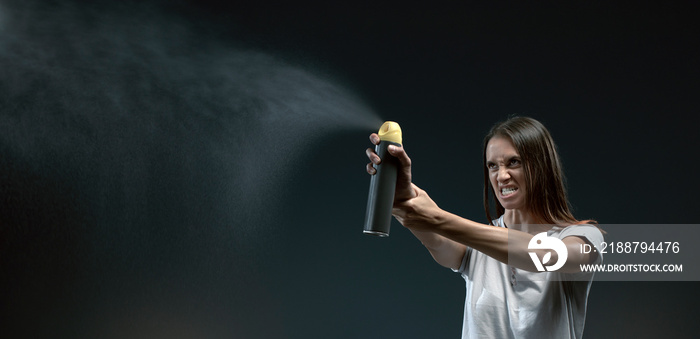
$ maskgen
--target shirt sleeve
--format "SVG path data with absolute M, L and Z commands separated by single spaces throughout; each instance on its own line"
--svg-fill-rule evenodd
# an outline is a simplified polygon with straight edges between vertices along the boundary
M 587 224 L 582 225 L 574 225 L 566 227 L 560 232 L 559 237 L 562 240 L 567 237 L 572 236 L 577 236 L 583 238 L 586 242 L 594 247 L 598 255 L 595 261 L 590 264 L 601 264 L 603 260 L 603 256 L 601 250 L 603 241 L 604 243 L 604 238 L 602 233 L 598 227 Z
M 467 270 L 470 257 L 473 250 L 469 247 L 467 245 L 465 253 L 460 266 L 459 269 L 455 270 L 453 269 L 454 272 L 462 274 L 465 274 L 466 270 Z

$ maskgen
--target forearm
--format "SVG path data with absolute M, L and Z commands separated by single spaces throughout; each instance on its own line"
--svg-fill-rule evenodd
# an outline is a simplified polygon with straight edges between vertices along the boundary
M 421 231 L 408 228 L 412 233 L 427 249 L 435 249 L 440 248 L 446 238 L 434 232 L 425 231 Z
M 434 225 L 434 231 L 437 235 L 472 248 L 485 254 L 499 261 L 518 268 L 530 271 L 538 271 L 529 256 L 527 248 L 532 235 L 527 233 L 511 229 L 478 223 L 458 216 L 442 210 L 439 224 Z
M 457 270 L 461 264 L 462 259 L 466 250 L 465 246 L 438 234 L 434 232 L 426 231 L 421 231 L 413 229 L 409 229 L 420 242 L 424 245 L 436 262 L 445 267 Z
M 401 202 L 395 203 L 393 213 L 397 220 L 412 231 L 419 238 L 436 258 L 435 252 L 440 252 L 440 258 L 444 254 L 448 256 L 450 265 L 454 265 L 454 258 L 458 256 L 455 251 L 461 254 L 460 261 L 467 246 L 507 264 L 530 271 L 536 271 L 536 267 L 529 256 L 527 248 L 530 240 L 533 236 L 527 233 L 500 227 L 482 224 L 455 215 L 439 208 L 429 197 L 425 191 L 414 185 L 415 197 Z M 443 246 L 448 246 L 452 250 L 444 251 Z M 427 235 L 417 232 L 429 233 Z

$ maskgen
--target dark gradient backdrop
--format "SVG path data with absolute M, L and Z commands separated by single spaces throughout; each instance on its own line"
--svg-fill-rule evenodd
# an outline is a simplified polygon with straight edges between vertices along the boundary
M 686 5 L 652 2 L 570 4 L 558 0 L 534 6 L 463 1 L 439 1 L 397 4 L 207 1 L 146 2 L 4 1 L 0 1 L 0 327 L 4 338 L 458 338 L 461 329 L 464 283 L 458 275 L 438 266 L 408 232 L 395 223 L 388 239 L 365 236 L 361 232 L 369 179 L 364 171 L 367 137 L 380 119 L 398 120 L 404 130 L 405 146 L 414 161 L 414 179 L 442 208 L 481 222 L 481 139 L 493 123 L 513 114 L 537 117 L 551 130 L 562 154 L 575 215 L 608 223 L 697 223 L 699 75 L 698 9 Z M 592 287 L 585 335 L 589 338 L 692 338 L 700 331 L 697 320 L 698 282 L 598 282 Z M 683 246 L 691 246 L 700 239 L 683 239 Z

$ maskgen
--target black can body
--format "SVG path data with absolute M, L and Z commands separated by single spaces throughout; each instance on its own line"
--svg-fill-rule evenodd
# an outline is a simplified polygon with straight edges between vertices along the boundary
M 392 218 L 392 211 L 396 185 L 398 166 L 398 159 L 388 153 L 387 147 L 390 145 L 402 146 L 400 144 L 388 141 L 382 141 L 375 147 L 375 151 L 382 160 L 380 165 L 374 165 L 376 172 L 371 178 L 364 229 L 364 233 L 384 237 L 389 236 L 390 226 Z

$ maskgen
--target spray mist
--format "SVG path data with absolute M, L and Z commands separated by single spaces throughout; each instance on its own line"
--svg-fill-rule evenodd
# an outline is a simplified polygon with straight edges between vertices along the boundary
M 402 133 L 398 123 L 390 121 L 385 121 L 378 132 L 381 142 L 375 147 L 375 151 L 381 159 L 381 163 L 375 166 L 376 172 L 371 178 L 364 229 L 364 233 L 384 237 L 389 236 L 390 225 L 392 217 L 392 211 L 397 177 L 398 165 L 398 159 L 388 153 L 387 149 L 389 145 L 395 145 L 400 147 L 402 143 Z

